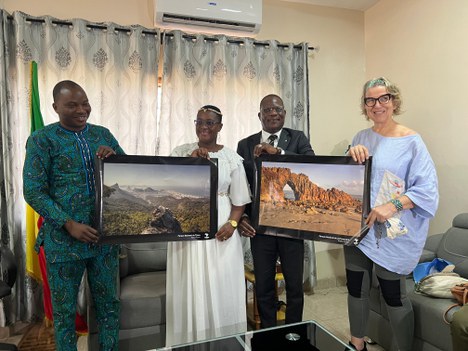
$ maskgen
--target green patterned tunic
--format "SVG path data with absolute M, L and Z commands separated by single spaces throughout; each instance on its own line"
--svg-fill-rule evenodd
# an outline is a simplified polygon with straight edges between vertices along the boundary
M 69 219 L 86 224 L 94 226 L 95 190 L 94 161 L 96 152 L 99 146 L 104 145 L 111 147 L 117 154 L 125 154 L 109 130 L 100 126 L 88 124 L 84 130 L 77 132 L 66 130 L 58 122 L 49 125 L 42 129 L 33 133 L 28 139 L 26 147 L 26 158 L 23 171 L 24 197 L 27 203 L 45 219 L 40 231 L 36 243 L 36 251 L 43 244 L 48 262 L 61 262 L 84 259 L 107 253 L 111 249 L 111 245 L 97 245 L 78 241 L 62 228 Z

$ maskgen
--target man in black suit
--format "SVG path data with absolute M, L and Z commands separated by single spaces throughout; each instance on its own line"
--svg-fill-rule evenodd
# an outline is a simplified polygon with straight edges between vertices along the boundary
M 276 263 L 279 256 L 286 285 L 286 314 L 285 323 L 296 323 L 302 320 L 304 298 L 303 294 L 304 246 L 303 240 L 269 235 L 255 235 L 255 230 L 252 226 L 249 218 L 250 208 L 246 208 L 246 213 L 242 218 L 239 224 L 240 234 L 251 238 L 251 245 L 256 283 L 256 294 L 259 314 L 262 328 L 276 326 L 277 303 L 275 293 L 275 285 Z M 286 113 L 282 99 L 278 96 L 272 94 L 264 97 L 260 104 L 260 111 L 258 115 L 262 125 L 262 131 L 241 140 L 238 144 L 237 152 L 244 158 L 244 166 L 252 191 L 254 187 L 255 158 L 263 153 L 294 155 L 292 154 L 315 155 L 309 141 L 303 132 L 283 127 Z

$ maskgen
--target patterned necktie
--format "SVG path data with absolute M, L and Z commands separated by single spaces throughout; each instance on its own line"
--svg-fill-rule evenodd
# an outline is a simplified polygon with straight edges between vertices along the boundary
M 273 134 L 268 137 L 268 141 L 270 145 L 274 146 L 275 142 L 275 141 L 278 137 L 277 135 Z

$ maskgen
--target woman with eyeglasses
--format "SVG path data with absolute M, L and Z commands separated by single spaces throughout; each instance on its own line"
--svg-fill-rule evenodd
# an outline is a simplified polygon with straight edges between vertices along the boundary
M 223 126 L 221 110 L 215 106 L 206 105 L 199 110 L 195 121 L 195 130 L 199 141 L 175 147 L 170 156 L 216 158 L 218 167 L 218 194 L 217 198 L 218 222 L 218 231 L 214 240 L 198 241 L 169 242 L 167 260 L 166 346 L 170 346 L 245 332 L 247 328 L 243 255 L 241 238 L 237 230 L 237 225 L 244 211 L 245 205 L 251 202 L 250 192 L 241 157 L 234 151 L 217 143 L 217 137 Z
M 429 220 L 434 216 L 438 206 L 438 185 L 435 167 L 430 155 L 420 135 L 395 120 L 395 116 L 400 115 L 402 102 L 400 91 L 397 86 L 385 78 L 381 77 L 365 82 L 361 99 L 362 114 L 373 123 L 372 127 L 361 131 L 354 137 L 348 153 L 355 161 L 362 163 L 372 155 L 370 204 L 372 208 L 366 220 L 370 230 L 357 247 L 344 246 L 348 293 L 348 306 L 351 334 L 351 345 L 358 350 L 367 350 L 364 340 L 367 330 L 369 311 L 369 292 L 374 268 L 387 309 L 395 341 L 399 351 L 413 350 L 414 319 L 411 302 L 406 295 L 406 275 L 410 274 L 418 263 L 428 232 Z M 407 229 L 391 232 L 388 225 L 398 218 Z M 383 201 L 382 193 L 388 194 L 388 188 L 392 196 Z

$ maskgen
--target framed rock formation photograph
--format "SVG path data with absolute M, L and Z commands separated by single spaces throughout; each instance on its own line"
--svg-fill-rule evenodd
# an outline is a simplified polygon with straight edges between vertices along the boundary
M 114 155 L 104 160 L 96 159 L 96 227 L 100 235 L 99 243 L 121 243 L 159 241 L 202 240 L 213 239 L 217 229 L 217 171 L 216 160 L 188 157 L 171 157 L 120 155 Z
M 253 222 L 258 234 L 274 235 L 329 242 L 347 245 L 357 245 L 367 233 L 369 229 L 365 224 L 365 219 L 370 211 L 369 205 L 371 158 L 363 164 L 358 164 L 349 157 L 342 156 L 263 155 L 256 160 L 257 171 L 256 176 L 255 199 L 253 209 Z

